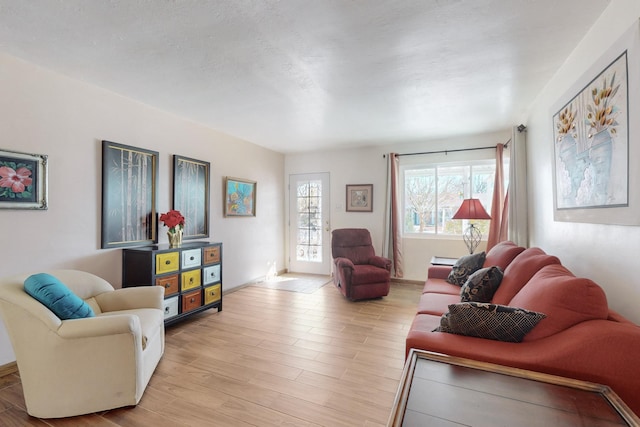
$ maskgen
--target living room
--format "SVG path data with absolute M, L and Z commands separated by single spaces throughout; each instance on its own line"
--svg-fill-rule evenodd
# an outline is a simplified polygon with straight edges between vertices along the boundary
M 176 154 L 211 162 L 210 240 L 224 243 L 224 287 L 226 293 L 264 276 L 273 263 L 279 272 L 288 268 L 288 180 L 291 173 L 330 172 L 331 184 L 332 228 L 363 227 L 371 230 L 377 253 L 382 251 L 384 228 L 384 204 L 386 181 L 385 153 L 480 147 L 509 141 L 515 131 L 511 128 L 418 142 L 304 152 L 276 152 L 96 86 L 51 70 L 3 51 L 0 55 L 0 80 L 5 83 L 1 100 L 3 149 L 48 155 L 48 210 L 3 210 L 2 276 L 61 267 L 89 271 L 119 287 L 122 280 L 122 250 L 100 250 L 102 139 L 159 152 L 158 213 L 171 209 L 172 156 Z M 633 269 L 640 242 L 640 229 L 636 226 L 554 220 L 552 107 L 592 65 L 595 59 L 606 52 L 640 17 L 640 4 L 633 0 L 611 1 L 528 108 L 513 125 L 526 124 L 528 215 L 528 246 L 537 246 L 560 258 L 576 275 L 591 278 L 605 290 L 610 307 L 639 324 L 640 312 L 635 308 L 640 298 L 640 286 Z M 467 252 L 462 240 L 404 239 L 405 251 L 411 254 L 407 260 L 407 280 L 424 282 L 431 255 L 460 256 Z M 228 176 L 245 178 L 258 182 L 257 215 L 251 218 L 231 218 L 223 216 L 223 179 Z M 344 211 L 344 185 L 373 183 L 374 204 L 372 213 L 354 213 Z M 4 328 L 0 323 L 0 367 L 16 361 Z M 629 165 L 639 159 L 633 134 L 629 142 Z M 167 242 L 163 230 L 159 226 L 159 242 Z M 630 194 L 634 193 L 638 181 L 630 180 Z M 631 109 L 629 123 L 634 126 L 636 111 Z

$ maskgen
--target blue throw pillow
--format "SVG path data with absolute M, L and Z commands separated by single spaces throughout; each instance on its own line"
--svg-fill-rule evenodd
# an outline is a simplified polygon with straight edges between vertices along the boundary
M 40 273 L 29 276 L 24 283 L 24 289 L 30 295 L 48 308 L 62 320 L 83 318 L 95 316 L 94 312 L 86 302 L 76 295 L 58 279 L 50 274 L 43 273 Z

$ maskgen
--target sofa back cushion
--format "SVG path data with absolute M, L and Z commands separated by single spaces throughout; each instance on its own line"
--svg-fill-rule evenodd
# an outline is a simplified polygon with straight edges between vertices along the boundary
M 560 264 L 560 260 L 556 256 L 547 255 L 542 249 L 534 247 L 526 249 L 514 258 L 504 271 L 504 276 L 499 287 L 493 296 L 492 303 L 497 304 L 508 305 L 512 299 L 541 268 L 547 265 L 556 264 Z
M 358 229 L 352 228 L 350 229 L 337 229 L 332 232 L 332 239 L 331 243 L 332 251 L 332 257 L 337 258 L 342 257 L 350 259 L 355 264 L 368 264 L 370 258 L 375 255 L 370 233 L 367 229 Z
M 607 319 L 609 311 L 605 293 L 598 285 L 589 279 L 576 277 L 561 264 L 552 264 L 544 267 L 537 272 L 511 301 L 509 305 L 523 308 L 529 310 L 543 313 L 547 316 L 525 337 L 523 341 L 532 341 L 553 335 L 583 321 L 598 319 Z
M 485 268 L 495 266 L 499 267 L 503 272 L 513 260 L 518 255 L 525 250 L 525 248 L 517 245 L 510 241 L 504 241 L 495 245 L 487 252 L 483 267 Z

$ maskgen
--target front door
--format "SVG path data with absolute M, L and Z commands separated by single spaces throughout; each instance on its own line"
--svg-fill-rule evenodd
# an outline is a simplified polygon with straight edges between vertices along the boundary
M 329 275 L 331 271 L 330 236 L 330 198 L 329 173 L 317 173 L 315 174 L 300 174 L 290 175 L 289 192 L 290 207 L 289 212 L 289 271 L 293 272 L 315 274 L 324 274 Z

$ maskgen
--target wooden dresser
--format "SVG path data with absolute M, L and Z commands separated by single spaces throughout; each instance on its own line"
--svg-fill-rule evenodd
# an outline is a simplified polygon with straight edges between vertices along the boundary
M 179 248 L 171 248 L 167 245 L 158 245 L 123 249 L 123 287 L 161 285 L 165 290 L 165 325 L 169 325 L 201 311 L 213 308 L 222 311 L 222 243 L 197 241 L 185 243 Z

